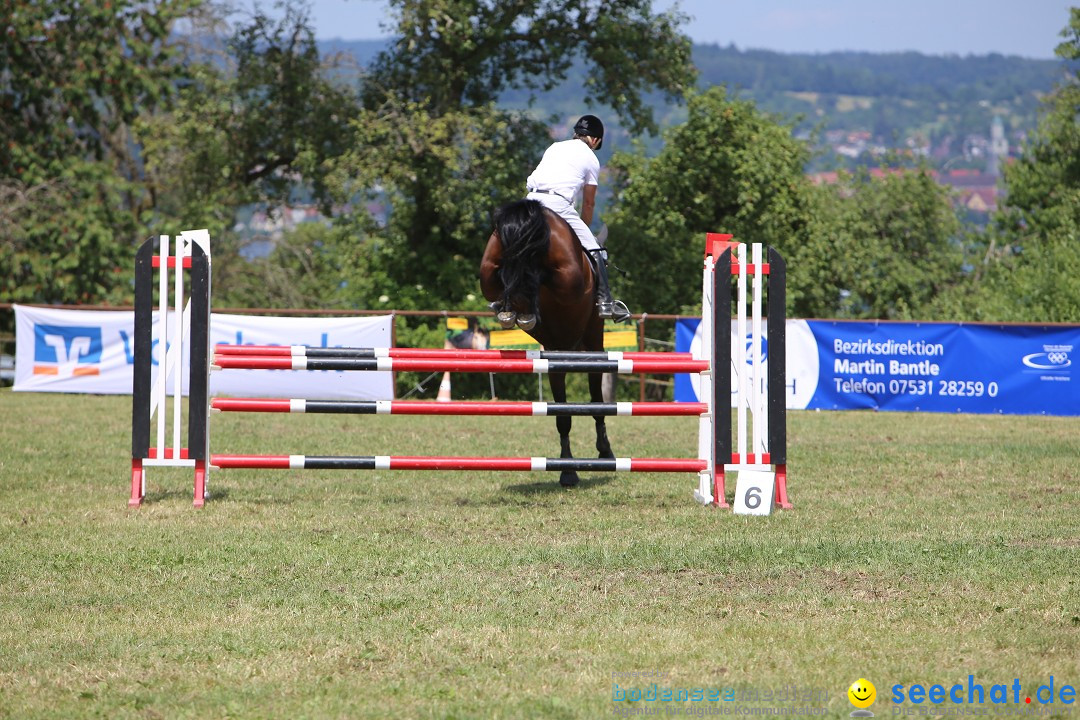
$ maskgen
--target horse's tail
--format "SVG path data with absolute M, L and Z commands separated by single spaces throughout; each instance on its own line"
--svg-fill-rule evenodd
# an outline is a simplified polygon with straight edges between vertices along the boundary
M 499 276 L 504 288 L 502 302 L 508 308 L 513 297 L 522 298 L 532 309 L 533 314 L 539 317 L 539 292 L 544 266 L 550 243 L 550 231 L 543 205 L 536 200 L 518 200 L 498 208 L 494 216 L 494 226 L 502 247 L 502 259 L 499 271 Z

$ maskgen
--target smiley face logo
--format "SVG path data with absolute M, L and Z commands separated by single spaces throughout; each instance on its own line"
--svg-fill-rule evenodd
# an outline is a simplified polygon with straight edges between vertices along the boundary
M 874 685 L 864 678 L 861 678 L 850 685 L 848 692 L 849 700 L 854 707 L 861 709 L 867 708 L 875 702 L 876 698 L 876 689 Z

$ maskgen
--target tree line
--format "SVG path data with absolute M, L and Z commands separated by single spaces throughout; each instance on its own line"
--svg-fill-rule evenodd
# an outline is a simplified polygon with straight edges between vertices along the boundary
M 741 50 L 734 46 L 722 47 L 715 45 L 695 46 L 694 59 L 705 80 L 711 84 L 723 82 L 753 90 L 791 91 L 874 97 L 893 97 L 932 103 L 967 101 L 1010 102 L 1017 98 L 1049 91 L 1063 72 L 1061 60 L 1028 59 L 991 53 L 983 56 L 935 56 L 914 52 L 876 53 L 847 51 L 815 54 L 799 53 L 781 53 L 765 50 Z
M 320 54 L 305 4 L 289 1 L 278 19 L 257 12 L 238 26 L 227 26 L 226 4 L 201 0 L 115 0 L 72 13 L 64 0 L 41 0 L 0 10 L 0 76 L 8 90 L 0 99 L 0 302 L 130 304 L 133 251 L 145 237 L 205 226 L 214 240 L 216 304 L 272 307 L 481 309 L 476 273 L 494 207 L 523 195 L 524 180 L 566 117 L 542 117 L 532 108 L 509 109 L 498 100 L 512 90 L 539 96 L 584 67 L 574 115 L 607 106 L 630 136 L 647 138 L 659 131 L 654 99 L 684 110 L 686 120 L 662 131 L 659 153 L 626 143 L 606 160 L 607 221 L 613 258 L 629 275 L 615 280 L 617 292 L 638 312 L 696 312 L 695 273 L 705 232 L 731 232 L 741 241 L 773 244 L 789 259 L 789 312 L 804 317 L 1080 322 L 1080 124 L 1080 76 L 1071 73 L 1058 84 L 1022 157 L 1006 169 L 1007 200 L 984 231 L 961 226 L 943 189 L 924 168 L 898 155 L 883 178 L 853 172 L 836 185 L 815 186 L 804 175 L 811 147 L 793 134 L 793 123 L 720 86 L 702 87 L 679 12 L 656 13 L 650 0 L 548 0 L 523 4 L 484 0 L 393 0 L 394 40 L 364 68 L 349 68 L 350 57 Z M 300 224 L 262 260 L 244 260 L 234 218 L 240 206 L 284 207 L 300 192 L 317 203 L 328 222 Z M 1080 10 L 1072 9 L 1056 52 L 1067 63 L 1080 59 Z

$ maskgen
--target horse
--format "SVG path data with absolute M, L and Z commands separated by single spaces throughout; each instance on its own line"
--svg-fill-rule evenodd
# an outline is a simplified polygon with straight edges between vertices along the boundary
M 487 242 L 480 267 L 480 284 L 483 295 L 499 311 L 498 316 L 504 326 L 515 322 L 546 350 L 603 351 L 603 323 L 595 303 L 596 285 L 594 271 L 578 238 L 565 220 L 536 201 L 527 199 L 512 202 L 499 208 L 494 215 L 494 229 Z M 615 458 L 608 439 L 604 415 L 594 415 L 597 450 L 600 458 Z M 572 458 L 570 435 L 572 420 L 571 416 L 557 416 L 556 423 L 560 438 L 561 458 Z M 566 401 L 565 373 L 549 373 L 549 382 L 553 398 L 558 404 Z M 602 373 L 589 373 L 588 382 L 591 402 L 603 402 Z M 580 478 L 575 470 L 563 470 L 560 475 L 560 486 L 569 487 L 577 485 Z

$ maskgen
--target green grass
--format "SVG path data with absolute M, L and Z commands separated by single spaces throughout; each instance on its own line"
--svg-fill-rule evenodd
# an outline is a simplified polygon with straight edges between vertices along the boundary
M 987 687 L 1019 678 L 1027 694 L 1043 683 L 1080 685 L 1080 492 L 1076 484 L 1080 420 L 1073 418 L 796 412 L 789 417 L 791 492 L 795 510 L 751 519 L 699 506 L 691 499 L 695 476 L 587 473 L 580 488 L 563 491 L 550 473 L 220 471 L 211 476 L 212 497 L 203 510 L 193 510 L 191 472 L 151 467 L 145 506 L 129 510 L 130 398 L 0 393 L 0 718 L 571 718 L 610 716 L 616 708 L 719 708 L 726 703 L 612 703 L 612 673 L 658 671 L 667 687 L 730 687 L 743 694 L 796 686 L 826 692 L 828 716 L 848 716 L 847 686 L 862 676 L 878 686 L 877 717 L 892 716 L 890 686 L 966 683 L 969 673 Z M 558 455 L 554 419 L 229 415 L 212 417 L 214 452 L 337 454 Z M 618 456 L 694 456 L 695 419 L 612 418 L 608 427 Z M 575 448 L 580 456 L 592 451 L 591 420 L 575 421 Z

